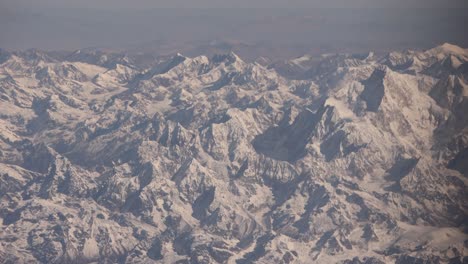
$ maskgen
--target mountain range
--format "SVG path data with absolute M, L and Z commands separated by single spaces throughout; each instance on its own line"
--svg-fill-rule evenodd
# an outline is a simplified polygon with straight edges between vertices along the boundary
M 468 50 L 448 43 L 431 49 L 397 51 L 384 54 L 327 54 L 276 61 L 265 58 L 247 62 L 234 53 L 192 57 L 183 56 L 149 57 L 90 50 L 67 52 L 48 52 L 33 50 L 0 53 L 0 263 L 9 263 L 367 263 L 468 263 Z

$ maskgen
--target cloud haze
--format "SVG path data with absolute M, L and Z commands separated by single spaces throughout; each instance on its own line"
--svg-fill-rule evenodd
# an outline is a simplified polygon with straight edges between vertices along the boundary
M 123 0 L 82 0 L 78 1 L 74 0 L 2 0 L 3 4 L 12 7 L 56 7 L 105 8 L 152 8 L 175 7 L 198 8 L 208 8 L 243 7 L 248 8 L 252 7 L 259 8 L 300 8 L 304 7 L 359 8 L 415 8 L 468 7 L 467 1 L 463 0 L 448 0 L 444 1 L 436 0 L 326 0 L 291 0 L 287 1 L 281 0 L 241 0 L 231 1 L 209 0 L 193 0 L 189 1 L 183 0 L 135 0 L 131 1 Z
M 383 51 L 404 48 L 426 48 L 448 41 L 467 48 L 468 42 L 465 26 L 468 22 L 467 9 L 453 7 L 464 7 L 468 1 L 402 0 L 349 0 L 316 1 L 294 0 L 289 1 L 269 0 L 245 0 L 231 1 L 197 0 L 192 1 L 172 0 L 157 1 L 141 0 L 130 1 L 118 0 L 83 0 L 79 1 L 51 0 L 3 0 L 0 5 L 0 47 L 12 50 L 32 48 L 65 50 L 92 47 L 172 52 L 178 50 L 191 50 L 217 42 L 241 43 L 269 50 L 269 53 L 293 51 L 293 55 L 307 52 L 351 52 L 365 50 Z M 166 10 L 162 7 L 187 7 L 182 9 L 172 8 Z M 337 7 L 329 9 L 319 9 L 323 7 Z M 240 10 L 233 7 L 245 7 Z M 200 7 L 195 9 L 189 7 Z

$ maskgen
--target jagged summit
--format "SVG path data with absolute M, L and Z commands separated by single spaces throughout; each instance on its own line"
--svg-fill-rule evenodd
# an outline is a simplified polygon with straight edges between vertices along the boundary
M 428 50 L 427 52 L 432 54 L 439 55 L 439 56 L 452 54 L 453 55 L 460 55 L 467 56 L 468 54 L 468 50 L 460 47 L 459 46 L 448 43 L 444 43 L 444 44 Z
M 330 54 L 323 56 L 305 56 L 280 62 L 263 59 L 252 64 L 233 53 L 192 57 L 176 54 L 155 59 L 95 50 L 82 50 L 66 54 L 35 51 L 0 53 L 0 262 L 13 263 L 381 263 L 463 263 L 467 261 L 467 206 L 468 92 L 467 50 L 448 44 L 425 51 L 397 51 L 386 54 Z

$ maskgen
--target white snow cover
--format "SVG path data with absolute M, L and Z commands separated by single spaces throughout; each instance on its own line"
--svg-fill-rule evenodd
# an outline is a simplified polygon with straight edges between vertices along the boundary
M 247 63 L 234 53 L 191 58 L 178 54 L 145 68 L 129 55 L 115 55 L 81 51 L 63 57 L 38 51 L 19 52 L 2 55 L 0 66 L 0 263 L 450 263 L 465 263 L 468 259 L 468 189 L 468 51 L 448 43 L 426 51 L 393 52 L 383 56 L 372 54 L 331 54 L 315 57 L 306 55 L 286 62 Z

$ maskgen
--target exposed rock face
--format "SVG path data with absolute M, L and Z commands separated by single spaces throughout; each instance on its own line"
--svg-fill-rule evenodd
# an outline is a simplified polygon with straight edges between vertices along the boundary
M 376 69 L 368 79 L 363 81 L 364 89 L 360 96 L 366 102 L 368 111 L 377 112 L 384 96 L 385 92 L 384 80 L 385 74 L 385 70 Z
M 11 53 L 0 51 L 0 263 L 349 263 L 466 263 L 468 253 L 468 150 L 468 72 L 468 50 L 447 44 L 427 51 L 393 52 L 380 58 L 372 54 L 325 56 L 313 59 L 307 56 L 291 61 L 264 66 L 245 62 L 235 54 L 190 58 L 180 55 L 154 62 L 147 68 L 126 55 L 76 52 L 60 59 L 38 51 Z

